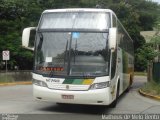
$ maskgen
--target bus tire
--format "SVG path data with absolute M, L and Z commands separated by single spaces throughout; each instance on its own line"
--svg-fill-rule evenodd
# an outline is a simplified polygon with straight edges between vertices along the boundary
M 130 91 L 130 86 L 124 91 L 127 93 Z
M 111 108 L 115 108 L 116 107 L 119 95 L 119 82 L 118 82 L 116 95 L 116 99 L 108 106 Z

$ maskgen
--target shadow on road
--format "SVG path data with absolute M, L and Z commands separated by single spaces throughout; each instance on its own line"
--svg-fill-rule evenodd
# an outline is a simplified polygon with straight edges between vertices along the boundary
M 40 110 L 45 111 L 52 112 L 50 111 L 56 112 L 71 113 L 75 113 L 90 114 L 101 115 L 110 109 L 108 109 L 108 106 L 97 106 L 85 105 L 69 104 L 56 104 L 58 105 L 54 105 L 49 107 L 43 108 Z

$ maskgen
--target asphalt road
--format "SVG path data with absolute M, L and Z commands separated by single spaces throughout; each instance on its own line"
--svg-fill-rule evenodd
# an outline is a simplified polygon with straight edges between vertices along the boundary
M 58 105 L 54 103 L 42 102 L 35 101 L 32 97 L 32 85 L 21 85 L 0 87 L 0 120 L 5 120 L 5 117 L 14 117 L 18 120 L 52 120 L 50 119 L 57 120 L 82 120 L 80 119 L 87 120 L 98 120 L 107 119 L 108 115 L 113 114 L 160 114 L 160 102 L 158 101 L 143 97 L 143 96 L 139 95 L 138 90 L 146 81 L 146 77 L 138 76 L 136 76 L 133 83 L 132 87 L 129 92 L 122 95 L 119 99 L 116 108 L 102 107 L 95 106 L 77 105 Z M 120 118 L 121 120 L 121 116 L 117 116 Z M 142 116 L 137 116 L 140 117 Z

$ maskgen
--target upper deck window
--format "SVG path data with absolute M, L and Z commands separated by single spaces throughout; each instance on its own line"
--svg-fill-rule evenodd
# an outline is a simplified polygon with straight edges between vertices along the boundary
M 54 12 L 52 13 L 44 13 L 42 16 L 42 18 L 40 24 L 40 29 L 93 29 L 104 30 L 109 28 L 110 26 L 110 18 L 108 13 L 98 12 Z

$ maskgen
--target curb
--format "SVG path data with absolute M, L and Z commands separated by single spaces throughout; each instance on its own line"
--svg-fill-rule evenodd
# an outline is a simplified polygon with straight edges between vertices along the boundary
M 140 89 L 138 90 L 141 95 L 145 97 L 151 98 L 156 100 L 160 100 L 160 96 L 152 95 L 145 92 Z
M 0 87 L 3 86 L 8 86 L 21 85 L 31 85 L 33 83 L 30 81 L 26 81 L 28 82 L 19 82 L 7 83 L 0 83 Z

